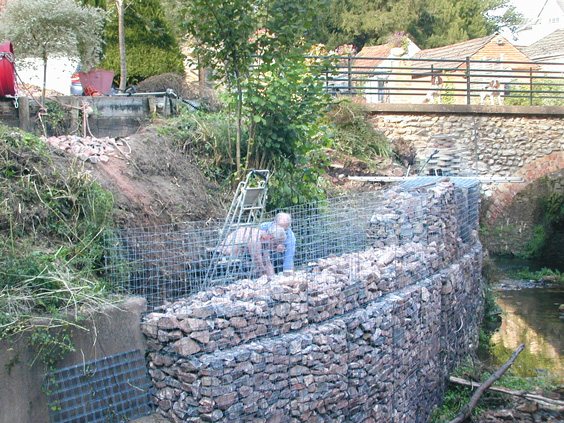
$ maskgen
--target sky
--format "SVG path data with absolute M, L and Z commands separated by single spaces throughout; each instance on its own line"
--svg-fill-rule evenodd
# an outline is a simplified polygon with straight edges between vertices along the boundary
M 510 3 L 514 5 L 519 11 L 527 17 L 532 18 L 537 16 L 545 2 L 545 0 L 510 0 Z

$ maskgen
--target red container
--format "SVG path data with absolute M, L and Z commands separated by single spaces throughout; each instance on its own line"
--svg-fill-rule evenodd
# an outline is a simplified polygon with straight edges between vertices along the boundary
M 80 81 L 84 91 L 85 89 L 90 86 L 94 88 L 98 93 L 102 94 L 106 94 L 110 92 L 114 75 L 114 71 L 98 70 L 91 70 L 87 73 L 79 72 Z
M 12 96 L 16 96 L 16 82 L 14 62 L 15 62 L 15 57 L 13 51 L 13 47 L 11 42 L 6 42 L 0 45 L 0 97 Z

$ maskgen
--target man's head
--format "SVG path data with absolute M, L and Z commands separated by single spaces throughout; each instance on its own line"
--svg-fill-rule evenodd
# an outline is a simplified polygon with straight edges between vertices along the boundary
M 290 214 L 281 212 L 276 215 L 275 220 L 276 224 L 286 230 L 290 227 L 291 223 L 291 218 Z
M 281 226 L 277 224 L 272 224 L 266 232 L 266 240 L 271 244 L 272 248 L 276 248 L 278 245 L 283 244 L 286 238 L 286 234 L 285 229 Z

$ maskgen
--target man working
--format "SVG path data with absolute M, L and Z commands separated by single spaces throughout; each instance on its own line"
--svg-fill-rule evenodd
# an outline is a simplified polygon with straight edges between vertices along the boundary
M 266 222 L 260 225 L 259 228 L 268 230 L 267 229 L 276 225 L 282 227 L 285 231 L 286 237 L 283 243 L 277 247 L 273 255 L 273 261 L 275 264 L 275 269 L 278 273 L 280 270 L 287 271 L 294 271 L 294 259 L 296 244 L 296 240 L 295 235 L 291 228 L 291 217 L 289 213 L 280 212 L 275 217 L 274 221 L 270 222 Z
M 218 250 L 222 254 L 230 256 L 248 255 L 252 264 L 252 270 L 254 275 L 258 276 L 274 274 L 274 268 L 270 258 L 270 252 L 276 250 L 279 246 L 283 244 L 286 238 L 285 230 L 280 225 L 273 225 L 267 229 L 247 227 L 240 228 L 231 233 L 221 244 Z

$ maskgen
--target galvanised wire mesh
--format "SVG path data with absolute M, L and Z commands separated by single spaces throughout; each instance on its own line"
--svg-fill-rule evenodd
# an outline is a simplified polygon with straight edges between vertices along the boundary
M 340 257 L 341 264 L 331 266 L 341 266 L 346 275 L 337 276 L 351 278 L 351 283 L 341 292 L 327 291 L 327 282 L 321 273 L 318 288 L 308 284 L 307 290 L 311 300 L 308 304 L 310 316 L 327 314 L 320 311 L 337 306 L 342 297 L 359 296 L 352 273 L 363 272 L 364 252 L 373 248 L 386 248 L 392 258 L 386 276 L 400 281 L 403 273 L 416 266 L 416 253 L 393 253 L 401 245 L 442 243 L 441 238 L 445 229 L 444 218 L 434 215 L 433 204 L 423 201 L 428 195 L 420 193 L 421 189 L 426 190 L 445 178 L 435 177 L 414 178 L 396 190 L 364 192 L 301 205 L 263 214 L 263 221 L 272 221 L 278 212 L 283 211 L 292 215 L 292 229 L 296 237 L 295 270 L 312 271 L 328 258 Z M 217 251 L 226 237 L 220 235 L 223 221 L 209 220 L 152 227 L 117 230 L 106 234 L 106 272 L 111 282 L 123 292 L 147 298 L 150 307 L 157 307 L 176 299 L 205 291 L 214 292 L 206 294 L 215 297 L 219 309 L 221 293 L 227 292 L 228 288 L 211 290 L 215 287 L 226 287 L 232 282 L 246 279 L 250 289 L 257 290 L 265 282 L 261 278 L 256 285 L 256 277 L 249 263 L 249 257 L 244 255 L 218 256 Z M 458 231 L 453 237 L 459 239 L 460 249 L 466 242 L 470 245 L 478 225 L 479 182 L 475 179 L 450 178 L 457 185 L 455 210 L 449 215 Z M 270 292 L 265 300 L 270 304 L 273 300 Z M 418 269 L 421 278 L 425 277 L 425 269 Z M 276 254 L 271 252 L 271 261 L 276 262 Z M 401 202 L 402 210 L 396 209 Z M 317 314 L 315 303 L 320 308 Z
M 51 423 L 111 422 L 126 421 L 152 413 L 154 408 L 150 395 L 150 386 L 144 358 L 140 350 L 132 350 L 126 352 L 83 363 L 46 374 L 44 385 L 50 407 Z

